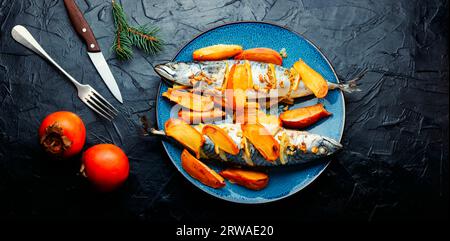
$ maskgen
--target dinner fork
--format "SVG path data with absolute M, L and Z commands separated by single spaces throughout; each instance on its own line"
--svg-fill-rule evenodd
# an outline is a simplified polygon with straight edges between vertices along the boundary
M 117 115 L 118 111 L 103 97 L 94 89 L 90 85 L 82 84 L 76 80 L 53 60 L 25 27 L 20 25 L 16 25 L 11 32 L 12 36 L 15 40 L 21 44 L 34 52 L 43 58 L 47 60 L 57 68 L 76 86 L 78 93 L 78 97 L 89 107 L 97 113 L 103 117 L 110 121 Z

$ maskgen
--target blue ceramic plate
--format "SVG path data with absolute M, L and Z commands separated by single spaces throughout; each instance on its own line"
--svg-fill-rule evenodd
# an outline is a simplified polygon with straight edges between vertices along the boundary
M 211 29 L 201 34 L 185 45 L 173 59 L 177 61 L 192 61 L 192 54 L 194 50 L 210 45 L 221 44 L 235 44 L 242 45 L 244 49 L 259 47 L 267 47 L 278 51 L 285 47 L 288 55 L 283 61 L 283 67 L 291 67 L 300 57 L 329 81 L 337 83 L 338 79 L 331 64 L 315 45 L 300 35 L 280 26 L 272 24 L 259 22 L 238 22 L 224 25 Z M 182 169 L 180 157 L 182 149 L 179 145 L 163 140 L 163 145 L 175 166 L 189 181 L 202 190 L 214 196 L 228 201 L 242 203 L 263 203 L 278 200 L 291 195 L 303 189 L 318 177 L 324 170 L 331 160 L 304 166 L 295 166 L 277 167 L 269 169 L 270 182 L 265 189 L 258 191 L 253 191 L 234 184 L 228 183 L 223 189 L 214 189 L 204 185 L 191 177 Z M 321 121 L 308 129 L 310 132 L 328 136 L 337 140 L 341 140 L 345 119 L 345 107 L 343 95 L 340 91 L 334 90 L 329 92 L 325 99 L 320 100 L 333 115 L 329 118 Z M 160 95 L 169 88 L 165 83 L 161 81 L 157 101 L 157 123 L 160 130 L 164 129 L 164 124 L 170 117 L 170 109 L 174 105 Z M 306 100 L 302 99 L 297 101 L 292 108 L 315 104 L 319 101 L 315 99 Z M 221 165 L 208 162 L 209 166 L 216 170 L 220 170 Z

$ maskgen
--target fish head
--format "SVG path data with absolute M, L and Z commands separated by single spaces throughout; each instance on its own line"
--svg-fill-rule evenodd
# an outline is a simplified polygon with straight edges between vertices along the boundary
M 317 154 L 324 157 L 327 156 L 331 155 L 343 148 L 342 144 L 335 140 L 331 138 L 327 137 L 322 137 L 322 140 L 318 146 L 318 152 Z
M 324 136 L 303 131 L 288 130 L 283 131 L 289 136 L 289 140 L 290 144 L 297 147 L 301 151 L 297 152 L 302 156 L 300 157 L 309 156 L 315 158 L 327 157 L 335 153 L 343 148 L 342 144 L 335 140 L 329 137 Z M 277 134 L 280 135 L 280 133 Z
M 201 70 L 197 70 L 196 66 L 190 65 L 188 63 L 178 62 L 168 62 L 166 63 L 159 64 L 154 67 L 154 69 L 157 74 L 171 85 L 175 84 L 185 86 L 192 87 L 192 84 L 190 80 L 190 76 L 194 75 Z
M 161 77 L 169 81 L 174 82 L 175 80 L 176 70 L 177 69 L 173 68 L 173 64 L 169 62 L 170 63 L 160 64 L 156 65 L 154 68 L 155 72 Z

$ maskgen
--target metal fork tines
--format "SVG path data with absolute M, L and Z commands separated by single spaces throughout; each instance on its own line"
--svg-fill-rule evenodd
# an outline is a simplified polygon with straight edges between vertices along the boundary
M 103 97 L 93 88 L 90 85 L 82 84 L 77 81 L 53 60 L 40 45 L 29 32 L 26 28 L 20 25 L 16 25 L 11 32 L 13 38 L 18 42 L 50 62 L 56 67 L 76 86 L 78 93 L 78 97 L 89 107 L 97 113 L 103 117 L 111 121 L 118 113 L 117 109 L 116 109 Z
M 118 113 L 117 109 L 112 106 L 109 102 L 90 86 L 88 85 L 82 85 L 78 90 L 78 95 L 81 100 L 89 107 L 97 113 L 103 117 L 111 121 Z

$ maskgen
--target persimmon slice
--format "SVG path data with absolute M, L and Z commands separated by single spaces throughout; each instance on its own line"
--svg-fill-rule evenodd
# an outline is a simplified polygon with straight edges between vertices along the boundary
M 255 147 L 264 158 L 268 161 L 274 162 L 279 156 L 280 147 L 279 144 L 267 129 L 262 125 L 258 123 L 247 123 L 241 125 L 243 134 Z
M 332 114 L 326 110 L 321 103 L 319 103 L 314 105 L 296 109 L 286 111 L 280 114 L 280 119 L 284 127 L 291 128 L 295 128 L 295 129 L 307 127 L 315 123 L 321 119 L 327 117 Z
M 180 119 L 176 119 L 170 118 L 165 124 L 165 131 L 166 135 L 173 138 L 181 144 L 195 153 L 198 158 L 200 155 L 200 150 L 205 140 L 202 134 L 194 128 L 184 121 Z
M 196 61 L 207 61 L 222 60 L 230 58 L 242 52 L 243 50 L 242 46 L 238 45 L 233 45 L 217 44 L 219 45 L 214 45 L 195 50 L 193 53 L 193 59 Z
M 176 103 L 182 106 L 183 107 L 196 111 L 208 111 L 213 109 L 214 107 L 214 103 L 211 96 L 202 96 L 183 90 L 178 90 L 170 88 L 161 95 Z
M 269 176 L 265 173 L 248 170 L 230 168 L 222 171 L 219 174 L 229 180 L 229 181 L 253 190 L 260 190 L 266 187 L 267 185 L 269 180 Z
M 247 90 L 249 87 L 249 76 L 248 69 L 245 64 L 236 64 L 235 67 L 232 77 L 232 84 L 233 84 L 232 88 L 235 90 L 239 89 L 242 90 Z
M 300 74 L 302 80 L 307 88 L 311 90 L 317 98 L 323 98 L 327 95 L 328 91 L 328 84 L 326 80 L 324 79 L 322 75 L 317 72 L 309 66 L 302 60 L 300 58 L 300 60 L 296 62 L 293 66 L 296 71 Z
M 208 124 L 204 126 L 201 133 L 209 137 L 216 146 L 217 146 L 222 150 L 232 155 L 236 155 L 239 153 L 239 149 L 237 145 L 231 138 L 224 130 L 217 126 Z
M 184 170 L 192 177 L 196 179 L 202 183 L 210 187 L 215 188 L 223 188 L 226 184 L 224 178 L 217 173 L 202 162 L 193 156 L 185 149 L 184 149 L 181 155 L 181 164 Z
M 276 51 L 272 49 L 268 48 L 251 48 L 253 49 L 248 49 L 235 56 L 236 61 L 237 60 L 248 60 L 260 62 L 270 63 L 278 65 L 282 65 L 282 58 L 280 54 Z
M 214 109 L 210 111 L 206 111 L 202 112 L 183 109 L 178 112 L 178 116 L 183 120 L 191 124 L 196 124 L 214 121 L 215 120 L 219 120 L 223 118 L 225 116 L 225 112 L 219 109 Z

